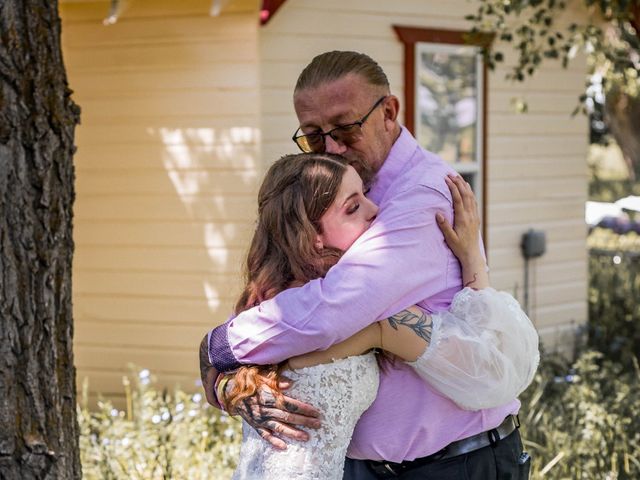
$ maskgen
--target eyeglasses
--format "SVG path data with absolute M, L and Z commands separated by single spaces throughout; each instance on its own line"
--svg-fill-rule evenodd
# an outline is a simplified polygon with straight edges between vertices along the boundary
M 345 145 L 349 145 L 360 139 L 362 131 L 362 127 L 368 118 L 372 113 L 388 96 L 384 96 L 378 99 L 366 115 L 360 120 L 350 124 L 342 125 L 336 127 L 327 132 L 318 132 L 299 135 L 300 131 L 300 126 L 291 138 L 304 153 L 323 153 L 326 149 L 326 136 L 330 136 L 334 141 Z

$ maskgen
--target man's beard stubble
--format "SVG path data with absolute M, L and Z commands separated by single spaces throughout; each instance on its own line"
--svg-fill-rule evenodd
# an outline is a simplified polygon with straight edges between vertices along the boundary
M 375 182 L 377 173 L 367 162 L 358 157 L 352 158 L 347 158 L 348 163 L 354 168 L 361 178 L 363 182 L 364 190 L 368 191 Z

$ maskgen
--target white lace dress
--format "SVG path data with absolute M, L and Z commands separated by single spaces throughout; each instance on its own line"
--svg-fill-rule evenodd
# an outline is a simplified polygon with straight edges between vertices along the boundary
M 339 480 L 343 478 L 343 467 L 347 450 L 355 425 L 363 412 L 369 407 L 375 398 L 378 390 L 379 376 L 375 355 L 370 353 L 335 361 L 331 363 L 285 372 L 294 382 L 287 395 L 313 405 L 322 412 L 322 424 L 321 429 L 310 431 L 310 440 L 306 442 L 288 441 L 289 445 L 286 451 L 275 450 L 252 429 L 243 421 L 243 439 L 238 466 L 232 480 Z

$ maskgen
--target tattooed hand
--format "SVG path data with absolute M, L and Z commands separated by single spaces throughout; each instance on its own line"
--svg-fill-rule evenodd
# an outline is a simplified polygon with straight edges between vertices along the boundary
M 310 405 L 281 394 L 276 394 L 264 384 L 254 396 L 244 399 L 232 414 L 238 414 L 275 448 L 283 450 L 287 448 L 286 443 L 284 439 L 289 438 L 301 441 L 306 441 L 310 438 L 308 433 L 298 428 L 299 426 L 316 429 L 320 427 L 320 412 Z M 285 377 L 280 383 L 281 390 L 285 390 L 292 384 Z M 231 388 L 233 380 L 230 380 L 226 388 L 227 390 Z

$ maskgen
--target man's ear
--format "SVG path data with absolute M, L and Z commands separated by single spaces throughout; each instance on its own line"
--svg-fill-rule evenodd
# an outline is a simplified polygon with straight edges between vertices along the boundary
M 388 128 L 395 129 L 398 113 L 399 115 L 399 102 L 398 98 L 394 95 L 389 95 L 384 104 L 384 116 L 385 124 Z

